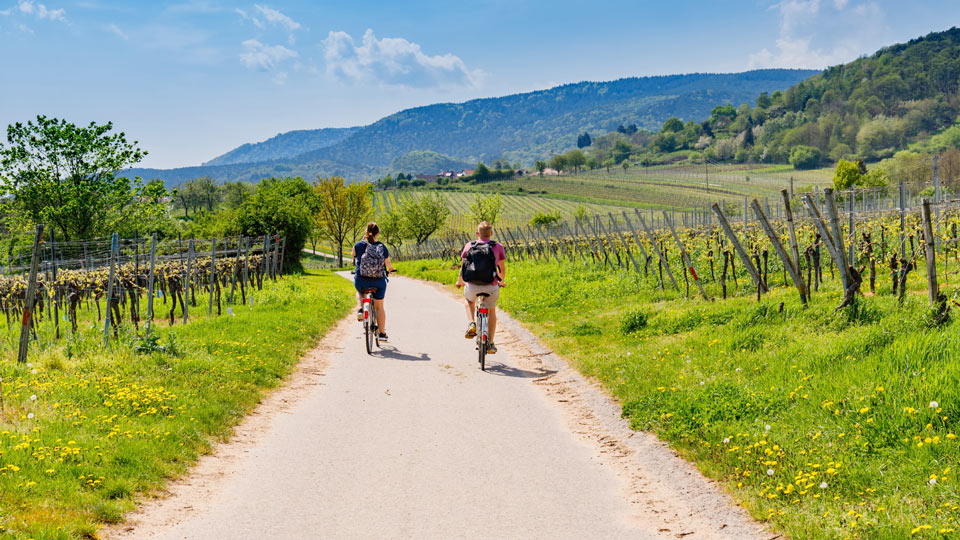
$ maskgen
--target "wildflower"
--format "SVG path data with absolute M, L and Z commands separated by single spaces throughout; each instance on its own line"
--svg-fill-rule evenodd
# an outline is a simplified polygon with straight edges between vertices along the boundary
M 766 471 L 768 476 L 773 476 L 775 473 L 776 472 L 772 469 L 769 469 Z
M 931 401 L 929 405 L 930 408 L 934 408 L 935 409 L 939 407 L 939 403 L 936 401 Z
M 34 413 L 30 412 L 32 413 L 28 413 L 27 418 L 29 419 L 33 419 L 34 417 Z
M 766 426 L 765 424 L 765 431 L 770 431 L 771 427 L 768 423 Z
M 819 484 L 819 488 L 822 489 L 827 489 L 828 485 L 827 482 L 822 482 Z
M 30 397 L 31 402 L 32 401 L 35 401 L 37 398 L 36 394 L 32 394 Z
M 31 372 L 31 374 L 37 374 L 37 370 L 36 369 L 32 369 Z
M 724 438 L 722 442 L 724 443 L 722 444 L 727 444 L 731 441 L 730 440 L 727 436 L 727 438 Z

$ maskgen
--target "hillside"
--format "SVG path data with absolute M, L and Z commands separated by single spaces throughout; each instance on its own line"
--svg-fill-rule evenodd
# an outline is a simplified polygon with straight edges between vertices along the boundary
M 744 105 L 737 107 L 717 102 L 704 122 L 698 123 L 672 119 L 665 122 L 654 137 L 634 142 L 633 147 L 615 154 L 609 151 L 616 139 L 626 139 L 621 134 L 595 135 L 593 152 L 601 163 L 607 158 L 624 159 L 629 155 L 633 161 L 652 164 L 685 159 L 702 163 L 706 160 L 764 163 L 791 163 L 802 168 L 811 168 L 840 159 L 874 161 L 892 157 L 899 151 L 911 147 L 923 151 L 938 152 L 957 145 L 957 127 L 951 128 L 960 116 L 960 27 L 880 49 L 873 55 L 832 67 L 784 90 L 759 94 L 754 107 Z
M 356 130 L 339 142 L 297 155 L 243 166 L 236 161 L 271 156 L 288 156 L 305 145 L 312 132 L 296 132 L 302 135 L 282 134 L 261 144 L 241 147 L 211 161 L 205 166 L 169 170 L 135 169 L 128 173 L 148 178 L 161 177 L 174 186 L 184 179 L 207 174 L 220 181 L 257 179 L 266 174 L 291 174 L 309 176 L 320 174 L 344 174 L 353 178 L 372 178 L 390 171 L 392 161 L 418 151 L 433 151 L 464 163 L 503 158 L 529 164 L 535 159 L 574 147 L 577 134 L 584 131 L 607 131 L 621 124 L 656 129 L 670 116 L 698 120 L 706 118 L 716 103 L 738 104 L 754 100 L 758 94 L 785 88 L 817 72 L 807 70 L 756 70 L 737 74 L 693 74 L 621 79 L 609 82 L 582 82 L 534 92 L 455 103 L 437 104 L 404 110 Z M 428 161 L 410 172 L 433 172 Z
M 359 129 L 355 127 L 349 128 L 325 128 L 313 130 L 299 130 L 279 134 L 262 142 L 245 144 L 224 154 L 204 163 L 203 166 L 226 165 L 244 163 L 253 163 L 278 160 L 297 156 L 301 154 L 336 144 L 347 138 Z

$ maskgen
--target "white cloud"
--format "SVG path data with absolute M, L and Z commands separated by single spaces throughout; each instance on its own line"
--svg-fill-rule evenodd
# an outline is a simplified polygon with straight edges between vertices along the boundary
M 291 32 L 299 29 L 301 25 L 286 15 L 275 9 L 266 6 L 254 5 L 255 9 L 260 12 L 263 17 L 269 22 L 283 27 Z
M 47 19 L 53 21 L 65 21 L 65 10 L 61 8 L 59 9 L 48 9 L 45 5 L 40 3 L 34 4 L 33 0 L 20 0 L 17 7 L 22 14 L 35 16 L 39 19 Z
M 263 24 L 258 18 L 250 16 L 245 10 L 236 7 L 235 12 L 238 14 L 245 20 L 250 20 L 255 26 L 259 28 L 263 28 Z
M 749 55 L 748 62 L 750 68 L 785 67 L 822 69 L 828 66 L 850 61 L 880 45 L 875 45 L 884 28 L 882 12 L 877 4 L 871 1 L 850 5 L 849 0 L 833 0 L 829 3 L 818 0 L 782 0 L 770 7 L 779 12 L 780 30 L 774 50 L 766 48 Z
M 125 40 L 129 39 L 128 35 L 124 32 L 115 24 L 111 23 L 105 27 L 108 32 L 112 33 Z
M 451 54 L 429 56 L 424 53 L 419 45 L 402 38 L 376 38 L 373 31 L 368 28 L 358 46 L 350 35 L 341 31 L 331 31 L 323 43 L 327 73 L 339 79 L 356 82 L 416 87 L 455 86 L 476 86 L 484 74 L 479 70 L 469 70 L 460 58 Z
M 250 39 L 243 42 L 244 51 L 240 56 L 241 60 L 247 68 L 265 71 L 272 69 L 283 61 L 299 57 L 298 53 L 281 45 L 266 45 L 254 39 Z

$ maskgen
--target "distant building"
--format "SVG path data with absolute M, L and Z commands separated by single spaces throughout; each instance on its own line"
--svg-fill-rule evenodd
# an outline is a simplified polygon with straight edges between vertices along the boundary
M 424 180 L 429 183 L 430 182 L 436 182 L 439 177 L 439 175 L 432 175 L 424 174 L 420 173 L 415 176 L 416 179 L 419 179 Z

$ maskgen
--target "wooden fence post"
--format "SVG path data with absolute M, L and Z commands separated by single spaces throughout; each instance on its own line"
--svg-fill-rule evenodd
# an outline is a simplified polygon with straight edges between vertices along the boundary
M 183 319 L 183 323 L 186 324 L 188 320 L 188 314 L 191 296 L 191 287 L 193 267 L 194 243 L 194 239 L 190 237 L 188 244 L 187 266 L 187 270 L 183 287 L 184 289 Z
M 795 262 L 795 269 L 798 275 L 801 274 L 799 249 L 795 231 L 795 227 L 793 217 L 790 198 L 790 194 L 785 190 L 781 190 L 781 195 L 783 199 L 783 204 L 784 214 L 786 219 L 789 237 L 789 241 L 792 253 L 792 257 Z
M 807 307 L 807 301 L 804 282 L 800 276 L 796 266 L 787 253 L 783 246 L 779 236 L 770 224 L 766 216 L 760 207 L 758 202 L 755 198 L 752 202 L 752 207 L 757 218 L 767 235 L 797 288 L 800 295 L 802 306 Z
M 698 275 L 688 254 L 675 230 L 672 220 L 671 221 L 665 211 L 664 213 L 665 220 L 674 239 L 678 246 L 682 258 L 687 268 L 684 270 L 689 271 L 703 298 L 709 301 L 710 297 L 706 294 Z
M 107 289 L 106 300 L 106 312 L 104 320 L 104 346 L 109 346 L 109 332 L 111 324 L 112 314 L 112 305 L 116 268 L 118 245 L 118 234 L 114 232 L 111 238 L 110 266 Z
M 640 268 L 637 264 L 633 255 L 628 245 L 625 237 L 622 232 L 618 228 L 617 232 L 620 239 L 623 244 L 627 254 L 636 272 L 640 275 L 642 273 Z M 614 218 L 612 212 L 608 212 L 611 222 L 611 223 L 615 223 Z M 611 225 L 611 229 L 613 229 L 613 225 Z
M 637 211 L 636 215 L 649 240 L 650 241 L 654 251 L 675 288 L 675 289 L 679 291 L 679 286 L 670 268 L 668 260 L 664 257 L 657 244 L 656 239 L 651 230 L 647 225 L 639 211 Z M 662 282 L 660 287 L 663 287 Z
M 825 192 L 828 216 L 829 216 L 834 235 L 837 251 L 840 257 L 838 261 L 841 266 L 840 270 L 841 276 L 846 275 L 845 290 L 853 283 L 853 277 L 850 271 L 850 263 L 847 257 L 846 251 L 844 246 L 843 233 L 840 226 L 839 217 L 836 205 L 834 193 L 831 188 L 825 188 Z
M 212 316 L 212 307 L 214 296 L 214 290 L 216 283 L 216 249 L 217 239 L 215 236 L 212 241 L 209 281 L 209 289 L 208 316 Z
M 250 249 L 249 242 L 249 238 L 241 237 L 243 246 L 244 258 L 241 288 L 241 298 L 244 305 L 246 304 L 246 290 L 249 285 L 249 253 Z
M 30 269 L 23 313 L 18 355 L 18 363 L 22 363 L 26 362 L 31 329 L 33 322 L 33 306 L 35 299 L 39 258 L 39 247 L 43 232 L 43 224 L 38 224 L 36 228 Z
M 931 221 L 930 200 L 923 197 L 921 204 L 921 212 L 922 216 L 926 259 L 928 282 L 928 293 L 931 306 L 936 306 L 939 302 L 939 292 L 937 280 L 936 257 L 936 252 Z
M 148 277 L 148 299 L 147 312 L 146 335 L 149 336 L 151 332 L 153 316 L 154 316 L 153 306 L 155 293 L 154 289 L 155 283 L 155 271 L 156 249 L 157 237 L 154 233 L 151 240 L 150 267 Z
M 711 207 L 720 222 L 722 228 L 733 246 L 735 251 L 741 260 L 744 266 L 753 280 L 757 289 L 761 292 L 769 292 L 761 278 L 758 271 L 754 266 L 749 256 L 736 236 L 725 216 L 720 209 L 716 202 Z
M 838 253 L 838 248 L 834 241 L 832 236 L 824 223 L 819 210 L 809 194 L 805 194 L 804 199 L 805 205 L 810 216 L 821 237 L 822 241 L 827 247 L 834 261 L 839 261 L 842 253 Z M 841 272 L 841 279 L 844 290 L 847 290 L 848 284 L 846 272 Z

